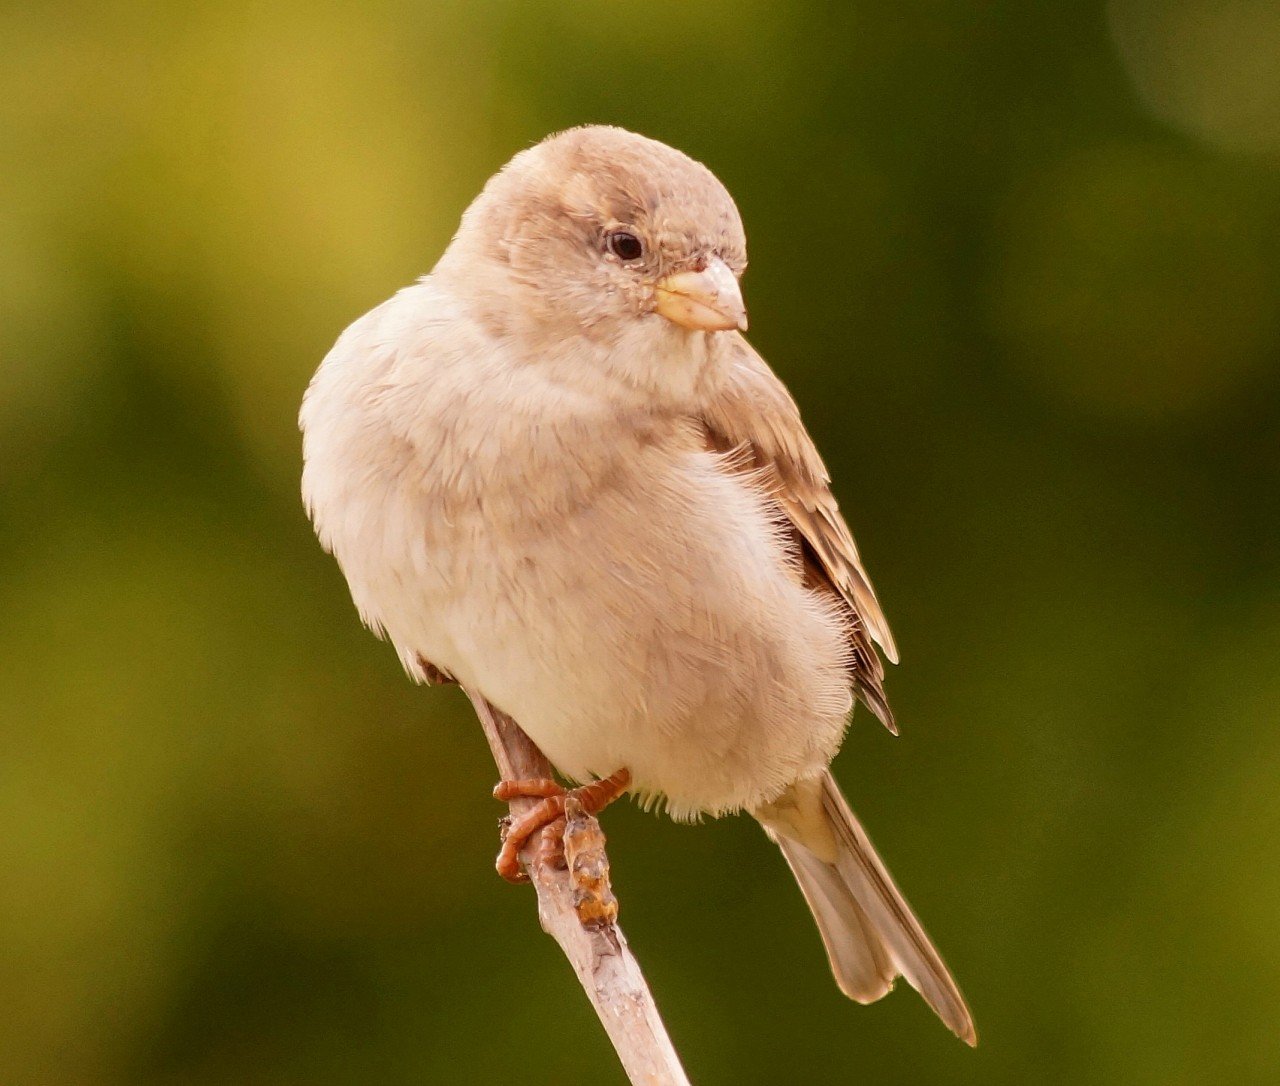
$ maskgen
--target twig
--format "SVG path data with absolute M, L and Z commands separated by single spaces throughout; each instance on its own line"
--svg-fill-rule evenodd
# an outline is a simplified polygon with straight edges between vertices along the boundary
M 540 924 L 559 944 L 576 973 L 634 1086 L 689 1086 L 689 1082 L 663 1024 L 649 989 L 620 929 L 614 923 L 592 932 L 583 927 L 574 906 L 569 874 L 545 864 L 525 864 L 537 893 Z M 503 779 L 550 778 L 555 774 L 548 760 L 512 719 L 471 691 L 467 690 Z M 517 799 L 510 802 L 513 816 L 523 813 L 534 801 Z M 528 852 L 536 852 L 536 836 Z

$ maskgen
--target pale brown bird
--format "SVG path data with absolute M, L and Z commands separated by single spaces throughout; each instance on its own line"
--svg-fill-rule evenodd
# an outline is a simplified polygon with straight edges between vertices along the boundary
M 339 561 L 365 623 L 394 643 L 408 672 L 420 681 L 451 677 L 511 715 L 568 779 L 596 782 L 585 796 L 597 806 L 624 788 L 662 803 L 678 819 L 748 810 L 780 846 L 816 918 L 839 987 L 855 1001 L 876 1001 L 903 975 L 956 1034 L 974 1044 L 973 1020 L 954 981 L 844 800 L 828 768 L 842 741 L 854 696 L 894 731 L 874 642 L 895 662 L 893 638 L 829 485 L 827 472 L 784 386 L 742 336 L 747 321 L 738 282 L 747 264 L 743 228 L 732 198 L 708 169 L 661 143 L 612 127 L 584 127 L 561 133 L 518 155 L 483 188 L 433 272 L 348 327 L 318 370 L 303 403 L 304 498 L 323 544 Z

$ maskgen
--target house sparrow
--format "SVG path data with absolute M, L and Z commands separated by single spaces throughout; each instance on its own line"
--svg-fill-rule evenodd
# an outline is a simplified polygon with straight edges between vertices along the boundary
M 664 144 L 613 127 L 583 127 L 557 134 L 518 155 L 486 184 L 433 271 L 350 325 L 318 369 L 302 404 L 304 500 L 322 544 L 339 562 L 365 624 L 393 643 L 412 678 L 455 680 L 512 716 L 566 778 L 588 782 L 601 803 L 623 789 L 661 803 L 676 819 L 748 811 L 780 846 L 816 918 L 839 988 L 860 1003 L 879 999 L 902 974 L 959 1037 L 974 1044 L 975 1028 L 961 993 L 838 789 L 828 767 L 841 743 L 855 697 L 894 731 L 875 643 L 896 662 L 891 634 L 816 450 L 785 387 L 741 334 L 748 327 L 739 282 L 747 263 L 743 227 L 731 196 L 707 168 Z M 558 794 L 549 782 L 514 782 L 506 794 Z

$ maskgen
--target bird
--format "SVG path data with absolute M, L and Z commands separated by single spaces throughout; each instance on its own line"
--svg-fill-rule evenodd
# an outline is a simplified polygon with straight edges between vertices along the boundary
M 740 282 L 747 265 L 745 230 L 733 198 L 709 168 L 664 143 L 610 125 L 569 128 L 519 152 L 482 187 L 432 271 L 349 325 L 323 360 L 302 399 L 303 500 L 323 548 L 336 558 L 364 624 L 393 644 L 409 676 L 420 682 L 456 682 L 512 717 L 566 780 L 586 783 L 570 794 L 553 782 L 504 782 L 496 794 L 546 796 L 542 821 L 552 822 L 572 793 L 595 810 L 624 791 L 683 820 L 745 812 L 779 845 L 813 913 L 838 987 L 856 1002 L 875 1002 L 903 976 L 959 1038 L 976 1044 L 975 1024 L 959 988 L 843 796 L 830 770 L 857 700 L 896 735 L 881 658 L 897 663 L 898 650 L 818 452 L 788 390 L 743 335 L 748 325 Z M 504 874 L 518 878 L 510 839 Z

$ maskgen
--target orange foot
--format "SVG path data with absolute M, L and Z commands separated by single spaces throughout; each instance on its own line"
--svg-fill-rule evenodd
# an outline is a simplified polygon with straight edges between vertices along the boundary
M 545 830 L 539 852 L 539 862 L 550 862 L 563 866 L 563 838 L 565 826 L 565 805 L 570 798 L 576 800 L 586 814 L 593 815 L 602 810 L 621 795 L 630 783 L 630 771 L 623 769 L 610 776 L 570 790 L 549 779 L 504 780 L 494 787 L 493 795 L 496 799 L 507 801 L 518 798 L 535 798 L 543 800 L 530 810 L 509 823 L 495 864 L 498 874 L 510 882 L 519 883 L 529 881 L 520 864 L 519 854 L 535 833 Z

